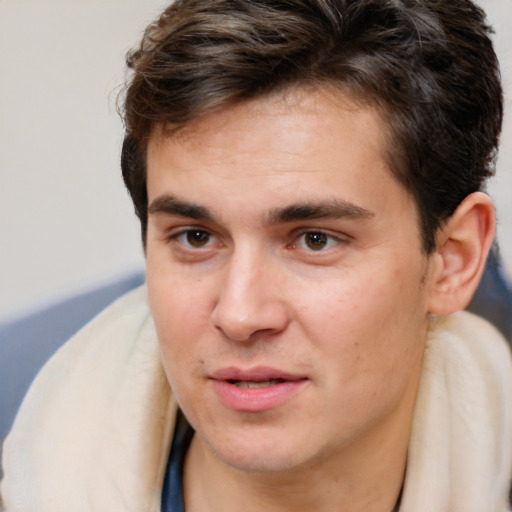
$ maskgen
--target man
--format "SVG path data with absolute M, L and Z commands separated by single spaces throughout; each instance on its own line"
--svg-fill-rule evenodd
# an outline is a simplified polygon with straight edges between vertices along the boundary
M 124 106 L 126 130 L 122 159 L 123 174 L 141 222 L 147 265 L 147 291 L 139 290 L 113 305 L 68 343 L 37 377 L 6 444 L 3 492 L 7 510 L 304 511 L 506 511 L 512 459 L 511 358 L 503 338 L 486 321 L 459 311 L 469 303 L 481 277 L 494 232 L 494 207 L 481 188 L 491 174 L 503 114 L 499 74 L 483 13 L 469 1 L 328 0 L 267 1 L 263 0 L 182 0 L 172 5 L 147 29 L 139 48 L 127 58 L 132 72 Z

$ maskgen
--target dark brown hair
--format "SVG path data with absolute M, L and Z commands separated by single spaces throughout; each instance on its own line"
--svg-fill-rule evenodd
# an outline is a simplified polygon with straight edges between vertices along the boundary
M 484 180 L 494 172 L 494 161 L 502 119 L 502 94 L 498 65 L 483 11 L 467 0 L 178 0 L 147 28 L 139 47 L 128 54 L 127 63 L 132 75 L 127 86 L 123 112 L 126 130 L 122 153 L 123 176 L 141 222 L 143 241 L 146 233 L 147 213 L 146 173 L 145 164 L 147 143 L 155 124 L 166 122 L 179 129 L 206 111 L 294 86 L 337 86 L 342 91 L 377 106 L 384 115 L 388 128 L 388 155 L 391 171 L 413 196 L 419 212 L 424 249 L 428 253 L 435 249 L 435 232 L 467 195 L 482 188 Z

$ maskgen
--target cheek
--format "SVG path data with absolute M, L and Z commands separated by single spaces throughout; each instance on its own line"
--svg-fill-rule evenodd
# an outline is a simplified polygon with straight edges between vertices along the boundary
M 325 356 L 324 360 L 326 365 L 336 365 L 343 369 L 343 379 L 348 383 L 361 378 L 369 380 L 400 377 L 400 373 L 408 373 L 407 367 L 415 364 L 425 335 L 426 316 L 423 312 L 424 301 L 420 283 L 421 279 L 419 272 L 403 271 L 396 267 L 378 267 L 374 265 L 365 272 L 352 276 L 347 274 L 344 279 L 330 281 L 328 287 L 309 293 L 308 299 L 301 304 L 297 310 L 301 326 L 307 338 L 314 341 L 317 350 Z M 296 297 L 305 295 L 297 293 Z
M 163 365 L 168 376 L 178 374 L 184 367 L 191 371 L 194 363 L 194 354 L 198 348 L 198 342 L 202 337 L 204 330 L 209 324 L 209 318 L 204 304 L 205 294 L 195 294 L 196 287 L 186 280 L 170 273 L 161 272 L 153 272 L 151 268 L 147 273 L 147 281 L 149 301 L 159 341 Z
M 189 418 L 195 417 L 184 405 L 196 402 L 199 391 L 195 387 L 199 380 L 191 377 L 202 375 L 200 344 L 204 330 L 204 318 L 201 314 L 198 305 L 189 294 L 183 292 L 179 282 L 173 282 L 165 280 L 159 277 L 155 283 L 148 279 L 148 291 L 151 308 L 159 341 L 161 361 L 169 383 L 173 391 L 174 396 Z
M 197 324 L 197 319 L 202 307 L 200 300 L 205 296 L 197 292 L 203 287 L 199 279 L 187 274 L 186 269 L 182 266 L 177 266 L 169 262 L 170 256 L 161 248 L 153 248 L 149 243 L 146 258 L 146 278 L 150 305 L 158 332 L 166 339 L 169 334 L 192 328 Z
M 342 341 L 360 341 L 359 337 L 365 332 L 371 332 L 375 325 L 383 315 L 386 305 L 382 287 L 369 276 L 353 276 L 347 275 L 342 278 L 325 280 L 321 286 L 308 288 L 294 294 L 297 314 L 304 329 L 311 331 L 311 337 L 316 338 L 320 341 L 338 339 Z

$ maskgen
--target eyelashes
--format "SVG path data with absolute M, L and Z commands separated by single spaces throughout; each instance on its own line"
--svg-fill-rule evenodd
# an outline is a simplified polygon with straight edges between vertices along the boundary
M 201 249 L 209 246 L 213 244 L 214 240 L 214 236 L 209 232 L 205 230 L 196 228 L 189 229 L 183 230 L 174 235 L 171 235 L 170 239 L 175 241 L 184 247 L 188 249 Z
M 305 229 L 296 231 L 291 235 L 292 241 L 285 245 L 286 249 L 291 250 L 297 250 L 308 253 L 319 253 L 326 252 L 342 244 L 348 244 L 348 237 L 338 235 L 334 235 L 324 230 L 314 229 Z M 215 247 L 220 248 L 223 244 L 221 240 L 209 230 L 197 227 L 186 227 L 168 236 L 169 241 L 176 245 L 184 251 L 195 252 L 200 252 L 209 251 Z
M 324 231 L 315 230 L 313 231 L 307 231 L 300 234 L 295 240 L 292 247 L 316 252 L 321 252 L 326 251 L 342 243 L 341 239 Z

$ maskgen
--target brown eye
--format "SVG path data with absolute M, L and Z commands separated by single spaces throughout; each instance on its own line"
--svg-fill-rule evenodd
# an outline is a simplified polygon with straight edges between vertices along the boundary
M 196 248 L 201 248 L 205 246 L 209 243 L 210 239 L 210 235 L 208 232 L 201 230 L 188 230 L 185 234 L 186 241 L 189 246 Z
M 323 249 L 327 247 L 330 237 L 326 234 L 322 232 L 309 232 L 304 234 L 304 242 L 306 246 L 310 249 L 314 251 L 318 251 Z

